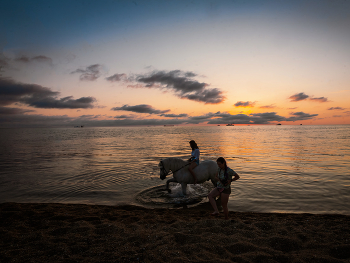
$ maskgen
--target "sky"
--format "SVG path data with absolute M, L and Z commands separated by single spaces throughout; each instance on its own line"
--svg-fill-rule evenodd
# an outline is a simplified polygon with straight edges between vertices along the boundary
M 165 1 L 111 0 L 42 0 L 2 0 L 0 15 L 0 127 L 72 127 L 77 125 L 92 126 L 179 125 L 274 124 L 299 125 L 350 124 L 350 0 L 267 0 L 195 1 L 169 0 Z

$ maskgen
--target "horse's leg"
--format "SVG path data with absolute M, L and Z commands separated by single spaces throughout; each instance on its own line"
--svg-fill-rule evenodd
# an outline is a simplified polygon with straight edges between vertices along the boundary
M 182 188 L 182 192 L 184 196 L 186 195 L 187 185 L 186 183 L 183 183 L 181 184 Z
M 169 188 L 169 183 L 172 182 L 176 182 L 176 183 L 178 182 L 174 179 L 176 178 L 172 178 L 168 180 L 167 181 L 166 185 L 166 189 L 170 194 L 171 192 L 171 190 Z

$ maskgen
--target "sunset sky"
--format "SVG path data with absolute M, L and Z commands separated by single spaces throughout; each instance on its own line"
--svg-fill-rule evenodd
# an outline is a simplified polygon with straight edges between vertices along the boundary
M 0 127 L 51 127 L 83 125 L 88 126 L 110 126 L 182 124 L 298 124 L 350 124 L 350 1 L 344 0 L 285 1 L 281 0 L 181 1 L 141 1 L 105 0 L 101 1 L 55 0 L 2 0 L 0 12 Z

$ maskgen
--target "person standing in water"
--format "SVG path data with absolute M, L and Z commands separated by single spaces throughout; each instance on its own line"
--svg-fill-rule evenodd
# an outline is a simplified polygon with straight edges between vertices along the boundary
M 219 215 L 219 212 L 216 203 L 215 199 L 217 196 L 221 196 L 221 203 L 224 211 L 225 219 L 228 219 L 228 210 L 227 203 L 228 205 L 229 196 L 231 193 L 231 182 L 234 181 L 238 180 L 240 178 L 238 174 L 233 170 L 227 166 L 226 160 L 222 157 L 217 158 L 218 171 L 216 174 L 216 178 L 218 181 L 217 183 L 217 187 L 212 190 L 209 194 L 208 197 L 211 204 L 214 210 L 214 211 L 211 215 L 215 216 Z
M 198 147 L 195 141 L 193 140 L 192 140 L 189 142 L 192 149 L 191 156 L 192 157 L 188 160 L 190 163 L 189 167 L 188 169 L 192 176 L 193 176 L 194 180 L 194 184 L 198 183 L 197 182 L 197 179 L 193 171 L 193 169 L 199 165 L 199 160 L 200 152 Z

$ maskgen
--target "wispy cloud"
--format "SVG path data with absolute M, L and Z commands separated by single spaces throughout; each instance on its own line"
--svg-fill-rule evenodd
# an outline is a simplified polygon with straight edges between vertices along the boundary
M 69 74 L 80 74 L 80 80 L 85 81 L 94 81 L 100 77 L 101 73 L 101 65 L 99 64 L 95 64 L 89 66 L 84 69 L 78 69 L 74 71 L 73 71 Z
M 46 56 L 42 55 L 34 56 L 35 57 L 30 57 L 23 55 L 17 58 L 13 60 L 15 61 L 25 63 L 35 62 L 46 63 L 50 65 L 52 65 L 52 59 Z
M 239 101 L 233 105 L 236 107 L 254 107 L 254 106 L 256 102 L 246 101 L 247 102 Z
M 289 98 L 291 102 L 296 102 L 309 99 L 309 100 L 323 103 L 324 102 L 328 102 L 328 99 L 324 97 L 320 97 L 316 98 L 315 97 L 311 97 L 303 92 L 299 93 L 298 93 L 291 96 Z
M 110 81 L 111 82 L 127 81 L 128 81 L 127 79 L 127 75 L 123 73 L 119 74 L 115 74 L 111 76 L 106 78 L 106 80 Z
M 133 115 L 118 115 L 113 117 L 116 119 L 135 119 L 135 116 Z
M 310 100 L 318 102 L 328 102 L 328 99 L 324 97 L 320 97 L 318 98 L 310 98 Z
M 328 110 L 345 110 L 345 108 L 339 107 L 330 107 L 332 108 L 328 108 Z
M 187 99 L 202 102 L 206 104 L 218 104 L 224 101 L 225 97 L 222 91 L 216 88 L 208 88 L 210 85 L 206 83 L 196 81 L 192 78 L 198 75 L 192 72 L 186 72 L 179 70 L 172 71 L 155 71 L 149 74 L 139 75 L 134 79 L 139 83 L 143 83 L 145 88 L 151 88 L 166 89 L 174 91 L 177 96 L 183 99 Z
M 270 105 L 261 106 L 258 108 L 265 109 L 271 109 L 276 108 L 276 106 L 272 104 Z
M 188 114 L 162 114 L 159 116 L 170 118 L 183 118 L 188 117 Z
M 295 122 L 293 121 L 307 120 L 312 119 L 317 116 L 319 115 L 317 114 L 310 114 L 302 112 L 294 112 L 296 113 L 291 113 L 292 116 L 288 118 L 286 118 L 286 121 L 291 121 Z
M 298 93 L 293 95 L 289 97 L 290 100 L 294 102 L 301 101 L 306 99 L 309 98 L 309 95 L 306 95 L 306 94 L 302 92 L 303 93 Z
M 164 111 L 154 109 L 151 105 L 142 104 L 133 106 L 125 105 L 121 106 L 123 107 L 115 107 L 110 110 L 117 111 L 129 111 L 139 113 L 158 114 L 163 114 L 168 112 L 171 110 L 162 110 Z
M 82 97 L 78 99 L 74 99 L 70 96 L 59 99 L 57 98 L 60 93 L 52 91 L 51 89 L 34 84 L 28 84 L 20 83 L 8 78 L 0 78 L 0 105 L 5 106 L 10 105 L 14 103 L 21 103 L 26 104 L 33 107 L 40 108 L 56 108 L 60 109 L 67 108 L 73 109 L 82 108 L 92 108 L 94 107 L 93 103 L 97 100 L 92 97 Z
M 192 79 L 198 75 L 192 72 L 187 72 L 179 70 L 174 70 L 172 71 L 154 71 L 150 73 L 134 75 L 129 77 L 124 73 L 116 74 L 106 78 L 107 81 L 113 82 L 117 82 L 121 81 L 131 83 L 126 87 L 133 88 L 153 88 L 167 90 L 172 90 L 178 98 L 202 102 L 206 104 L 218 104 L 224 101 L 225 97 L 220 89 L 214 88 L 209 88 L 209 84 Z

